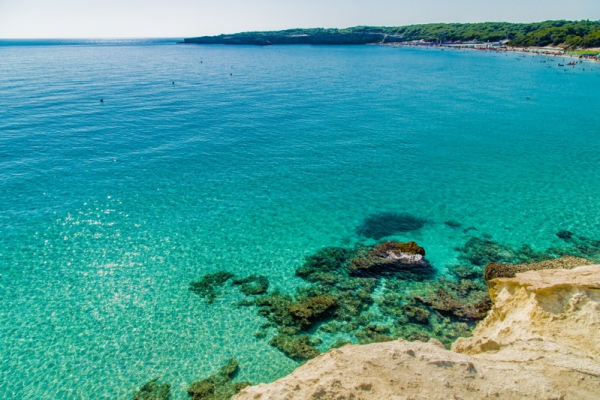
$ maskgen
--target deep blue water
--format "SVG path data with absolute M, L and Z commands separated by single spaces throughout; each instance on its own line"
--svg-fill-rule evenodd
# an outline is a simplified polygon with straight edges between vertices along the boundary
M 293 273 L 306 256 L 323 247 L 364 242 L 355 229 L 371 214 L 388 211 L 407 213 L 427 219 L 425 227 L 393 238 L 416 241 L 427 249 L 427 256 L 440 272 L 457 261 L 457 248 L 474 235 L 489 234 L 499 242 L 542 249 L 560 243 L 555 233 L 563 228 L 590 237 L 600 237 L 600 64 L 586 64 L 565 70 L 545 58 L 475 52 L 365 46 L 295 46 L 245 47 L 178 45 L 171 40 L 93 41 L 0 41 L 0 357 L 0 398 L 128 398 L 135 387 L 157 376 L 172 383 L 175 398 L 185 398 L 187 384 L 212 373 L 232 356 L 240 362 L 240 380 L 267 382 L 287 374 L 298 365 L 252 334 L 264 323 L 252 308 L 231 306 L 242 297 L 237 291 L 227 290 L 210 306 L 188 290 L 189 282 L 209 272 L 224 270 L 239 274 L 259 273 L 270 277 L 272 287 L 287 291 L 303 283 Z M 465 232 L 444 225 L 449 219 L 478 230 Z

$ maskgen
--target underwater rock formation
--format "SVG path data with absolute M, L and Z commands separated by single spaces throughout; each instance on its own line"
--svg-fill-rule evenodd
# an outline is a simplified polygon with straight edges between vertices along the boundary
M 551 260 L 564 256 L 571 256 L 583 258 L 597 262 L 600 262 L 600 240 L 591 239 L 581 236 L 576 236 L 572 233 L 567 231 L 561 231 L 556 234 L 565 242 L 565 247 L 552 247 L 542 251 L 535 251 L 530 245 L 523 245 L 519 248 L 512 248 L 508 246 L 500 244 L 492 240 L 491 237 L 484 235 L 482 238 L 474 237 L 467 241 L 465 245 L 458 250 L 461 252 L 460 259 L 477 266 L 484 266 L 491 262 L 506 264 L 528 264 Z
M 307 327 L 312 325 L 316 321 L 323 318 L 326 313 L 337 307 L 337 301 L 331 297 L 324 295 L 317 295 L 319 296 L 309 297 L 303 301 L 292 304 L 288 308 L 290 313 L 294 318 L 298 319 L 303 327 Z
M 278 398 L 295 399 L 320 398 L 324 399 L 345 398 L 365 398 L 480 399 L 484 398 L 597 399 L 600 392 L 600 337 L 596 334 L 600 323 L 600 265 L 563 270 L 543 270 L 520 273 L 514 278 L 498 278 L 490 281 L 490 291 L 494 306 L 488 317 L 478 325 L 473 337 L 458 340 L 449 352 L 437 340 L 409 342 L 401 339 L 388 342 L 365 345 L 348 345 L 327 352 L 301 366 L 288 376 L 271 383 L 245 388 L 234 399 Z
M 444 224 L 449 227 L 454 229 L 458 229 L 458 228 L 462 227 L 462 224 L 459 222 L 452 220 L 447 220 L 449 221 L 445 221 Z
M 600 242 L 572 234 L 561 234 L 565 247 L 536 251 L 526 245 L 514 248 L 495 242 L 489 236 L 473 237 L 458 249 L 460 264 L 448 266 L 446 276 L 439 274 L 425 258 L 425 250 L 415 242 L 386 241 L 375 245 L 357 245 L 351 248 L 326 247 L 307 257 L 295 274 L 307 283 L 290 293 L 268 292 L 269 284 L 267 277 L 254 275 L 243 278 L 235 278 L 228 272 L 205 275 L 200 281 L 191 283 L 190 288 L 210 302 L 214 300 L 228 280 L 248 296 L 236 306 L 256 307 L 257 313 L 267 320 L 253 335 L 258 339 L 263 339 L 292 359 L 302 361 L 315 357 L 328 347 L 320 346 L 320 336 L 331 348 L 348 341 L 361 344 L 393 340 L 398 338 L 426 341 L 433 337 L 448 348 L 459 337 L 469 336 L 478 321 L 485 318 L 491 306 L 488 290 L 484 276 L 484 264 L 488 280 L 497 276 L 514 276 L 514 271 L 536 268 L 554 268 L 558 266 L 573 266 L 590 263 L 586 260 L 571 257 L 555 258 L 569 254 L 592 254 L 591 260 L 597 259 L 600 254 Z M 540 264 L 522 266 L 526 262 L 536 262 Z
M 572 238 L 573 237 L 573 233 L 569 231 L 565 230 L 564 230 L 556 233 L 557 237 L 566 241 Z
M 362 236 L 373 239 L 379 240 L 385 237 L 400 233 L 414 231 L 420 229 L 426 224 L 427 220 L 407 213 L 383 212 L 368 216 L 358 228 L 357 226 L 357 233 Z
M 254 302 L 259 314 L 265 317 L 270 323 L 264 329 L 275 328 L 278 333 L 269 340 L 270 344 L 295 360 L 306 360 L 319 354 L 316 348 L 317 342 L 312 335 L 322 333 L 336 334 L 341 333 L 353 335 L 358 343 L 368 343 L 391 340 L 399 337 L 424 340 L 435 337 L 448 346 L 459 336 L 468 335 L 477 320 L 483 318 L 489 306 L 482 270 L 464 265 L 456 267 L 456 280 L 433 280 L 436 271 L 424 260 L 425 250 L 414 242 L 405 243 L 389 241 L 377 245 L 348 248 L 331 247 L 322 249 L 307 258 L 305 263 L 296 271 L 296 275 L 308 282 L 308 286 L 300 288 L 293 295 L 275 292 L 255 297 Z M 382 285 L 382 294 L 375 300 L 373 292 Z M 255 332 L 255 337 L 268 337 L 267 331 Z M 357 266 L 364 267 L 367 272 L 356 273 Z M 441 293 L 445 296 L 435 301 L 434 295 Z M 377 312 L 369 311 L 375 302 Z
M 425 254 L 425 250 L 414 242 L 403 243 L 403 242 L 388 241 L 373 247 L 366 252 L 360 252 L 352 261 L 349 267 L 351 273 L 355 275 L 378 276 L 383 276 L 401 272 L 408 269 L 412 272 L 420 271 L 416 274 L 426 277 L 430 277 L 436 272 L 424 258 Z
M 230 359 L 227 364 L 220 368 L 219 372 L 205 379 L 192 383 L 187 390 L 189 395 L 192 396 L 192 400 L 228 400 L 242 389 L 251 385 L 249 382 L 242 382 L 234 383 L 232 380 L 239 370 L 239 365 L 235 359 Z
M 267 292 L 269 286 L 269 282 L 268 278 L 264 276 L 259 276 L 253 275 L 248 277 L 239 279 L 234 279 L 232 282 L 233 285 L 239 285 L 241 292 L 247 295 L 256 295 L 263 294 Z
M 321 343 L 320 341 L 311 339 L 310 335 L 289 335 L 280 333 L 269 340 L 269 344 L 283 352 L 288 357 L 299 361 L 311 359 L 319 355 L 321 353 L 314 347 Z
M 491 307 L 489 300 L 486 295 L 482 292 L 483 290 L 476 282 L 464 280 L 459 283 L 442 278 L 435 284 L 435 289 L 428 291 L 426 295 L 415 297 L 418 301 L 429 306 L 433 309 L 441 312 L 451 314 L 460 319 L 464 319 L 473 321 L 483 319 Z M 473 293 L 477 296 L 468 296 Z
M 190 282 L 189 290 L 199 295 L 201 298 L 206 299 L 209 304 L 215 303 L 214 302 L 219 293 L 219 288 L 223 286 L 230 279 L 234 277 L 233 273 L 225 272 L 219 272 L 211 274 L 205 274 L 200 281 L 196 281 Z
M 170 393 L 171 385 L 169 384 L 158 384 L 158 378 L 157 378 L 150 381 L 143 385 L 140 389 L 136 390 L 133 396 L 133 400 L 169 400 L 171 397 L 171 391 Z
M 568 231 L 562 231 L 557 233 L 557 236 L 563 240 L 569 247 L 565 249 L 550 249 L 556 252 L 561 252 L 562 255 L 571 255 L 579 257 L 587 258 L 591 260 L 600 261 L 599 254 L 600 256 L 600 240 L 592 239 L 581 236 L 577 236 Z

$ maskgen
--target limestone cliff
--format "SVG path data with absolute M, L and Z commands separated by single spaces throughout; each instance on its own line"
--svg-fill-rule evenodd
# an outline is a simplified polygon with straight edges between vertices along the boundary
M 235 399 L 481 399 L 485 398 L 584 399 L 596 399 L 600 397 L 600 338 L 597 334 L 600 324 L 600 265 L 565 270 L 561 269 L 530 271 L 518 274 L 512 278 L 499 278 L 489 281 L 490 293 L 494 306 L 487 318 L 478 325 L 472 338 L 457 339 L 450 352 L 434 339 L 427 343 L 401 340 L 360 346 L 350 345 L 326 353 L 308 362 L 290 375 L 272 383 L 246 388 Z

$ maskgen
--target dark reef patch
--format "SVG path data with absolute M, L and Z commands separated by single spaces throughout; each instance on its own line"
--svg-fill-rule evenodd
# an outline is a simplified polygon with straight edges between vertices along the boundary
M 306 327 L 310 326 L 315 322 L 322 319 L 335 308 L 337 308 L 337 301 L 331 297 L 324 295 L 316 295 L 318 296 L 309 297 L 302 301 L 290 305 L 288 309 L 293 318 L 300 320 L 301 326 Z
M 457 337 L 467 335 L 474 326 L 475 321 L 483 317 L 487 308 L 470 304 L 486 304 L 487 290 L 481 269 L 477 267 L 475 271 L 466 266 L 457 269 L 457 281 L 448 280 L 440 282 L 435 279 L 435 270 L 425 259 L 425 250 L 415 242 L 406 243 L 389 241 L 370 246 L 359 245 L 353 248 L 330 247 L 322 249 L 307 258 L 304 264 L 295 273 L 310 285 L 297 289 L 293 295 L 275 292 L 254 298 L 259 313 L 269 321 L 268 328 L 275 328 L 278 332 L 268 342 L 289 357 L 298 360 L 306 360 L 319 354 L 317 347 L 320 341 L 312 336 L 321 333 L 352 335 L 357 343 L 369 343 L 394 339 L 400 337 L 411 339 L 428 339 L 433 336 L 448 345 Z M 381 295 L 374 296 L 375 290 L 383 285 Z M 349 341 L 339 339 L 334 344 L 341 345 Z M 443 298 L 435 302 L 435 294 L 442 294 Z
M 483 319 L 491 308 L 491 303 L 486 293 L 487 288 L 481 281 L 462 280 L 457 282 L 441 277 L 438 281 L 430 285 L 429 289 L 425 295 L 421 295 L 414 297 L 417 301 L 444 315 L 471 322 Z
M 211 274 L 205 274 L 201 280 L 190 282 L 189 290 L 199 295 L 201 298 L 206 299 L 209 304 L 213 304 L 219 294 L 219 288 L 223 286 L 230 279 L 234 277 L 234 275 L 228 272 L 218 272 Z
M 233 285 L 240 285 L 240 291 L 247 295 L 256 295 L 263 294 L 267 292 L 269 286 L 269 282 L 268 278 L 264 276 L 259 276 L 253 275 L 248 277 L 240 279 L 234 279 L 232 282 Z
M 239 370 L 239 365 L 235 359 L 230 359 L 227 364 L 220 368 L 219 372 L 205 379 L 191 383 L 187 389 L 188 393 L 192 398 L 192 400 L 228 400 L 244 388 L 252 384 L 248 382 L 242 382 L 234 383 L 232 380 Z
M 567 241 L 573 237 L 573 233 L 569 231 L 565 230 L 563 230 L 556 233 L 557 237 L 566 241 Z
M 158 377 L 144 384 L 140 389 L 135 391 L 133 396 L 133 400 L 169 400 L 171 397 L 171 385 L 166 383 L 162 384 L 158 384 Z
M 367 238 L 379 240 L 385 237 L 400 233 L 414 231 L 420 229 L 426 224 L 427 220 L 407 213 L 385 212 L 369 215 L 357 229 L 358 234 Z
M 490 262 L 515 263 L 524 263 L 544 261 L 554 258 L 557 255 L 543 252 L 535 252 L 529 245 L 524 245 L 520 248 L 514 249 L 496 242 L 487 237 L 481 238 L 473 237 L 459 250 L 461 253 L 460 258 L 465 261 L 477 266 L 484 266 Z
M 288 357 L 298 361 L 307 360 L 317 356 L 321 353 L 314 347 L 321 343 L 319 340 L 312 339 L 310 335 L 289 335 L 280 333 L 270 339 L 269 344 L 283 352 Z
M 565 241 L 566 247 L 552 247 L 542 251 L 535 251 L 530 245 L 523 245 L 517 248 L 512 248 L 508 246 L 500 244 L 494 241 L 489 237 L 480 238 L 476 237 L 470 238 L 462 248 L 458 249 L 461 253 L 459 258 L 476 266 L 484 266 L 491 262 L 507 264 L 526 264 L 543 262 L 559 258 L 563 256 L 571 256 L 585 258 L 591 261 L 600 261 L 600 240 L 591 239 L 581 236 L 575 236 L 570 232 L 562 231 L 556 234 Z
M 449 227 L 454 229 L 458 229 L 458 228 L 462 227 L 462 224 L 459 222 L 452 220 L 447 220 L 449 221 L 445 221 L 444 224 Z

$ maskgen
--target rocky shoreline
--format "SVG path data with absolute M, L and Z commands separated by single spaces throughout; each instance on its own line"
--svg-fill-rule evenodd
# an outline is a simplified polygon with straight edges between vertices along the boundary
M 308 362 L 288 376 L 271 383 L 245 388 L 234 399 L 335 399 L 344 398 L 367 399 L 449 399 L 517 398 L 556 399 L 595 399 L 600 391 L 600 340 L 596 334 L 600 321 L 600 264 L 569 269 L 545 269 L 519 273 L 514 278 L 495 278 L 490 281 L 490 293 L 494 306 L 485 320 L 479 324 L 472 337 L 456 340 L 450 352 L 437 340 L 411 342 L 401 339 L 392 342 L 363 345 L 348 345 L 328 352 Z
M 271 289 L 268 278 L 260 275 L 238 276 L 228 270 L 207 274 L 189 284 L 189 290 L 201 301 L 211 304 L 226 290 L 239 290 L 245 298 L 233 306 L 253 308 L 264 322 L 254 336 L 266 342 L 300 364 L 315 359 L 322 359 L 323 354 L 345 354 L 354 357 L 347 349 L 362 349 L 361 345 L 388 342 L 404 351 L 417 351 L 409 346 L 417 346 L 420 352 L 435 354 L 441 349 L 461 346 L 462 352 L 497 350 L 501 347 L 497 340 L 460 339 L 482 330 L 481 326 L 490 326 L 490 319 L 502 313 L 504 319 L 512 311 L 499 309 L 500 283 L 516 279 L 525 271 L 544 273 L 560 268 L 571 269 L 600 262 L 600 240 L 591 239 L 566 231 L 559 231 L 556 235 L 563 245 L 538 252 L 526 244 L 516 248 L 500 244 L 484 233 L 473 236 L 458 249 L 458 263 L 447 267 L 447 273 L 443 276 L 427 261 L 426 250 L 415 242 L 401 242 L 385 239 L 391 236 L 418 230 L 429 221 L 404 213 L 380 213 L 368 217 L 356 230 L 365 241 L 379 241 L 370 245 L 360 244 L 350 247 L 326 247 L 308 257 L 294 273 L 306 283 L 291 293 L 284 293 Z M 227 399 L 252 383 L 235 381 L 235 377 L 241 366 L 233 359 L 216 374 L 190 384 L 187 392 L 195 399 Z M 135 399 L 168 399 L 169 385 L 152 380 L 137 390 Z M 478 232 L 474 227 L 463 228 L 458 221 L 445 221 L 448 227 L 468 232 Z M 342 353 L 335 352 L 339 348 L 345 349 Z
M 238 33 L 186 38 L 182 43 L 193 44 L 260 45 L 339 45 L 384 44 L 395 45 L 405 44 L 438 45 L 501 48 L 506 49 L 507 45 L 513 48 L 521 47 L 526 49 L 540 47 L 547 49 L 588 49 L 600 46 L 600 21 L 569 21 L 561 20 L 532 23 L 513 23 L 499 22 L 477 23 L 429 24 L 402 26 L 357 26 L 340 29 L 334 28 L 301 28 L 273 31 L 242 32 Z

